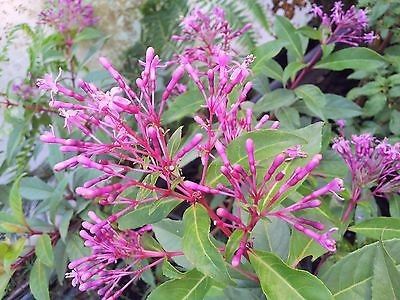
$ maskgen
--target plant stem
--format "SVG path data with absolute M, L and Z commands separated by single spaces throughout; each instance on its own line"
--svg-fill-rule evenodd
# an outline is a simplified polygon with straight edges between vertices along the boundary
M 317 62 L 318 62 L 322 55 L 322 49 L 323 48 L 319 47 L 313 56 L 308 64 L 300 73 L 290 85 L 289 89 L 295 89 L 300 83 L 306 74 L 308 74 L 313 68 Z

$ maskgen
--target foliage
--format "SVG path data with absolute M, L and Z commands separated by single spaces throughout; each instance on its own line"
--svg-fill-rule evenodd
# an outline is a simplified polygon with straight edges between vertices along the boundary
M 205 15 L 192 13 L 187 1 L 146 0 L 141 5 L 141 38 L 123 57 L 125 79 L 105 57 L 99 60 L 105 69 L 104 73 L 90 72 L 88 64 L 107 40 L 95 27 L 69 31 L 70 36 L 59 30 L 49 32 L 39 25 L 33 28 L 25 24 L 15 27 L 32 40 L 28 50 L 30 62 L 25 81 L 13 85 L 4 93 L 5 105 L 0 174 L 3 198 L 0 216 L 0 231 L 4 237 L 0 244 L 0 294 L 10 298 L 17 297 L 18 285 L 29 286 L 34 299 L 57 299 L 57 288 L 70 289 L 71 282 L 92 299 L 99 298 L 90 290 L 95 289 L 101 297 L 167 299 L 394 299 L 400 298 L 400 227 L 399 164 L 400 155 L 399 86 L 399 23 L 400 5 L 391 1 L 359 1 L 360 7 L 368 8 L 369 25 L 375 33 L 367 33 L 363 11 L 335 4 L 330 15 L 313 7 L 314 14 L 322 20 L 320 27 L 303 26 L 297 29 L 288 18 L 276 15 L 272 27 L 261 1 L 199 1 Z M 231 24 L 225 33 L 211 41 L 209 50 L 195 34 L 206 32 L 211 40 L 213 30 L 226 20 Z M 275 35 L 272 41 L 259 45 L 253 30 L 246 31 L 247 22 Z M 187 29 L 194 16 L 211 18 L 193 32 Z M 351 37 L 338 35 L 338 25 L 352 28 Z M 170 37 L 181 33 L 190 36 L 177 41 Z M 85 42 L 91 43 L 86 53 L 81 54 Z M 371 44 L 362 43 L 378 35 Z

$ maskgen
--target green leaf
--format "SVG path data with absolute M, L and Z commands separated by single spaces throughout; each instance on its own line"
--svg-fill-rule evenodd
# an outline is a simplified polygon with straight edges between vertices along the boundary
M 300 127 L 300 116 L 299 111 L 292 107 L 280 107 L 275 113 L 276 116 L 280 123 L 280 128 L 288 130 L 296 129 Z
M 164 260 L 162 267 L 162 271 L 163 275 L 167 277 L 172 279 L 181 278 L 185 275 L 174 267 L 168 260 Z
M 354 232 L 359 233 L 367 237 L 378 240 L 381 239 L 387 239 L 400 238 L 400 218 L 386 217 L 377 217 L 363 222 L 350 227 L 349 230 Z
M 271 78 L 275 80 L 282 81 L 283 81 L 282 76 L 283 78 L 283 70 L 279 63 L 272 59 L 265 63 L 264 66 L 262 73 Z
M 283 72 L 282 81 L 284 86 L 285 84 L 285 87 L 287 82 L 290 78 L 292 82 L 293 81 L 297 73 L 307 65 L 305 64 L 297 61 L 293 61 L 287 65 Z
M 395 263 L 386 250 L 383 244 L 380 243 L 376 258 L 374 262 L 374 266 L 372 284 L 372 299 L 400 299 L 400 272 L 396 269 Z
M 330 267 L 322 272 L 321 271 L 320 277 L 331 291 L 336 300 L 361 299 L 372 299 L 372 283 L 374 267 L 373 262 L 376 260 L 379 249 L 379 242 L 375 242 L 359 249 L 347 255 Z M 400 239 L 385 240 L 383 243 L 388 253 L 393 259 L 397 268 L 400 266 L 400 259 Z
M 177 199 L 171 198 L 161 199 L 154 203 L 148 203 L 138 206 L 136 209 L 121 217 L 118 222 L 118 225 L 121 230 L 138 228 L 146 224 L 152 224 L 157 222 L 161 220 L 167 216 L 181 201 Z
M 70 260 L 73 260 L 84 257 L 89 255 L 90 251 L 88 248 L 84 247 L 84 245 L 83 241 L 79 235 L 75 233 L 70 233 L 68 236 L 66 244 L 66 251 L 68 256 Z
M 271 111 L 277 109 L 281 107 L 286 107 L 292 105 L 296 100 L 296 96 L 292 90 L 286 89 L 277 89 L 266 94 L 261 98 L 257 102 L 253 107 L 253 112 L 264 112 Z
M 25 174 L 22 174 L 15 180 L 11 188 L 9 196 L 9 204 L 14 217 L 17 220 L 22 224 L 26 224 L 25 218 L 22 205 L 22 200 L 20 192 L 20 181 L 22 177 Z
M 275 32 L 278 38 L 283 41 L 287 41 L 288 45 L 287 47 L 289 52 L 301 62 L 303 58 L 303 51 L 301 42 L 300 38 L 296 32 L 296 30 L 288 19 L 284 17 L 280 16 L 276 16 L 275 23 Z
M 41 262 L 42 263 L 49 267 L 52 267 L 54 262 L 54 256 L 50 237 L 46 234 L 41 234 L 38 238 L 36 242 L 35 249 L 35 253 L 37 257 Z
M 64 212 L 59 226 L 59 230 L 61 239 L 65 242 L 67 236 L 70 223 L 73 214 L 73 210 L 69 210 L 65 212 Z
M 164 283 L 159 286 L 154 290 L 152 292 L 147 299 L 150 300 L 162 300 L 166 299 L 187 300 L 202 300 L 209 289 L 211 285 L 211 281 L 209 277 L 203 274 L 196 270 L 192 270 L 184 275 L 182 278 L 178 279 L 171 280 Z
M 259 278 L 261 286 L 265 295 L 267 296 L 269 300 L 280 299 L 293 299 L 315 300 L 319 299 L 324 300 L 329 299 L 333 299 L 332 295 L 328 289 L 319 279 L 308 272 L 300 270 L 293 269 L 286 265 L 281 259 L 274 255 L 275 254 L 259 251 L 250 252 L 250 261 L 256 272 Z
M 101 37 L 103 37 L 103 33 L 97 29 L 92 27 L 87 27 L 84 29 L 76 35 L 74 39 L 74 43 L 77 43 L 83 41 L 97 39 Z
M 286 260 L 288 256 L 290 239 L 290 231 L 289 227 L 286 222 L 276 218 L 272 218 L 271 221 L 263 219 L 258 222 L 252 231 L 251 235 L 254 240 L 254 249 L 264 251 L 271 252 L 277 255 L 282 259 Z
M 232 164 L 244 164 L 247 160 L 247 153 L 245 147 L 245 141 L 249 138 L 253 139 L 255 146 L 255 156 L 257 161 L 265 160 L 273 157 L 289 147 L 299 144 L 304 144 L 308 142 L 301 137 L 294 134 L 282 131 L 272 130 L 267 129 L 243 134 L 228 145 L 227 150 L 227 154 Z M 220 167 L 223 166 L 219 158 L 211 163 L 207 174 L 206 181 L 209 186 L 215 186 L 223 177 L 220 171 Z
M 363 112 L 365 116 L 373 116 L 383 110 L 386 105 L 387 99 L 385 94 L 381 93 L 377 93 L 368 99 L 365 104 L 363 108 Z
M 358 105 L 342 96 L 333 94 L 325 94 L 326 104 L 323 110 L 324 115 L 326 118 L 335 120 L 352 118 L 358 116 L 362 115 L 362 109 Z
M 183 251 L 186 257 L 198 270 L 216 280 L 226 283 L 230 283 L 230 278 L 228 274 L 226 265 L 222 256 L 218 250 L 213 244 L 210 239 L 209 233 L 210 229 L 210 219 L 206 209 L 199 204 L 194 204 L 185 211 L 183 218 L 184 229 L 183 244 Z
M 22 178 L 20 191 L 23 198 L 29 200 L 43 200 L 51 197 L 52 193 L 54 189 L 46 183 L 39 178 L 37 177 L 24 177 L 26 178 Z
M 369 70 L 376 69 L 384 65 L 385 61 L 383 57 L 374 51 L 367 48 L 360 47 L 354 48 L 352 47 L 341 50 L 335 52 L 323 59 L 315 65 L 315 68 L 327 69 L 329 70 L 340 71 L 345 69 L 362 70 Z
M 99 39 L 93 44 L 91 44 L 84 57 L 80 62 L 78 71 L 82 70 L 85 65 L 90 62 L 90 60 L 94 58 L 95 56 L 101 49 L 109 38 L 109 36 L 103 36 L 103 37 Z
M 188 90 L 185 94 L 180 95 L 173 100 L 169 100 L 168 110 L 165 111 L 162 116 L 163 123 L 171 123 L 179 120 L 184 117 L 191 116 L 200 109 L 204 101 L 203 97 L 198 89 Z
M 35 298 L 35 299 L 40 300 L 50 300 L 49 291 L 49 275 L 45 265 L 41 263 L 41 261 L 37 259 L 33 265 L 33 266 L 30 273 L 29 279 L 29 283 L 31 292 Z
M 234 230 L 229 238 L 225 248 L 225 258 L 228 263 L 231 263 L 231 261 L 236 250 L 238 249 L 239 245 L 244 233 L 243 230 L 239 229 Z
M 286 42 L 279 40 L 274 40 L 265 43 L 259 46 L 254 50 L 254 54 L 256 58 L 255 62 L 253 65 L 252 69 L 256 74 L 262 72 L 263 69 L 265 64 L 266 63 L 278 54 L 286 43 Z
M 393 109 L 391 112 L 390 116 L 390 120 L 389 127 L 391 132 L 397 135 L 400 135 L 400 112 L 398 111 Z
M 183 221 L 177 221 L 168 219 L 164 219 L 157 223 L 152 225 L 154 233 L 159 243 L 162 245 L 163 249 L 169 252 L 179 251 L 183 251 L 182 241 L 183 237 Z M 183 256 L 177 256 L 173 258 L 176 263 L 188 269 L 194 268 L 193 267 L 190 262 Z
M 308 109 L 317 116 L 321 118 L 321 119 L 325 119 L 324 112 L 324 108 L 326 104 L 325 96 L 317 86 L 309 84 L 305 84 L 295 89 L 295 93 L 299 98 L 303 99 Z
M 0 212 L 0 232 L 5 233 L 22 233 L 27 232 L 28 228 L 24 225 L 21 225 L 20 221 L 14 216 L 4 212 Z
M 13 272 L 5 272 L 0 275 L 0 299 L 3 299 L 5 293 L 9 282 L 13 274 Z
M 291 237 L 290 242 L 289 259 L 288 257 L 287 263 L 292 266 L 296 266 L 302 259 L 310 255 L 314 261 L 318 257 L 328 251 L 312 239 L 305 235 L 295 230 L 294 230 Z
M 388 202 L 389 202 L 389 206 L 390 214 L 392 217 L 400 217 L 400 195 L 396 194 L 393 194 Z
M 55 262 L 54 266 L 59 284 L 62 285 L 64 281 L 68 262 L 68 256 L 66 252 L 66 247 L 65 243 L 61 240 L 58 240 L 54 248 L 54 260 L 56 263 Z
M 182 130 L 183 126 L 180 126 L 171 136 L 168 141 L 168 150 L 171 156 L 175 155 L 179 148 L 181 144 L 182 138 Z

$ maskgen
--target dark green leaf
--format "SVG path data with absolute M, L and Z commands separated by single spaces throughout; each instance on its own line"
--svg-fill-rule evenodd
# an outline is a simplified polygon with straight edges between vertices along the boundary
M 184 273 L 183 273 L 178 270 L 167 260 L 166 259 L 163 263 L 162 268 L 163 275 L 167 277 L 172 279 L 181 278 L 184 276 Z
M 262 73 L 271 78 L 279 81 L 283 81 L 282 76 L 283 78 L 283 70 L 281 66 L 275 60 L 271 59 L 266 63 L 264 64 L 264 68 L 262 69 Z
M 173 156 L 178 150 L 181 144 L 182 138 L 182 130 L 183 126 L 180 126 L 171 136 L 168 141 L 168 150 L 171 156 Z
M 300 116 L 299 111 L 292 107 L 280 107 L 275 113 L 276 116 L 280 123 L 280 128 L 285 129 L 290 129 L 290 130 L 299 128 L 300 126 Z
M 300 270 L 293 269 L 288 266 L 279 258 L 271 253 L 259 251 L 250 252 L 250 261 L 256 272 L 260 280 L 260 283 L 265 295 L 271 300 L 278 299 L 292 299 L 315 300 L 320 299 L 322 300 L 333 299 L 332 295 L 328 289 L 319 279 L 308 272 Z
M 398 111 L 393 109 L 391 112 L 390 116 L 390 120 L 389 127 L 391 132 L 397 135 L 400 135 L 400 112 Z
M 271 111 L 277 109 L 281 107 L 286 107 L 292 105 L 296 100 L 296 96 L 292 90 L 286 89 L 277 89 L 273 91 L 266 94 L 260 99 L 258 101 L 253 107 L 253 112 L 264 112 Z
M 326 104 L 326 101 L 325 96 L 316 85 L 307 84 L 305 85 L 299 86 L 299 87 L 295 89 L 295 93 L 299 98 L 303 99 L 308 109 L 316 115 L 322 119 L 325 119 L 324 112 L 324 108 Z
M 146 224 L 152 224 L 157 222 L 161 220 L 167 216 L 181 201 L 173 198 L 171 198 L 158 200 L 156 203 L 149 203 L 138 206 L 137 208 L 125 215 L 120 218 L 118 222 L 118 225 L 121 230 L 138 228 Z
M 302 259 L 310 255 L 314 261 L 318 257 L 328 251 L 312 239 L 305 235 L 295 230 L 294 230 L 291 237 L 290 242 L 289 259 L 288 257 L 287 263 L 292 266 L 296 266 Z
M 336 300 L 361 299 L 372 299 L 372 290 L 371 290 L 374 266 L 373 262 L 376 260 L 379 249 L 379 242 L 375 242 L 375 243 L 367 245 L 347 255 L 326 270 L 324 270 L 319 276 L 331 291 Z M 386 249 L 394 261 L 397 268 L 400 264 L 400 251 L 397 250 L 400 248 L 400 239 L 394 239 L 392 240 L 387 240 L 383 242 Z
M 303 51 L 300 38 L 296 32 L 296 30 L 288 19 L 284 17 L 280 16 L 276 16 L 275 23 L 275 32 L 277 36 L 280 40 L 288 42 L 288 46 L 287 47 L 289 52 L 300 61 L 303 59 Z
M 290 79 L 293 81 L 297 73 L 306 66 L 304 63 L 296 61 L 293 61 L 287 65 L 283 72 L 282 81 L 285 86 L 286 86 L 287 81 Z
M 323 110 L 324 116 L 329 119 L 337 120 L 340 119 L 345 119 L 354 117 L 362 115 L 362 110 L 358 105 L 351 101 L 339 95 L 331 94 L 325 94 L 326 104 Z
M 359 47 L 357 48 L 348 48 L 334 52 L 316 64 L 315 68 L 319 68 L 333 70 L 338 71 L 346 69 L 363 70 L 369 70 L 376 69 L 384 65 L 385 61 L 383 57 L 374 51 L 367 48 Z
M 254 50 L 254 54 L 256 58 L 255 63 L 254 63 L 252 68 L 255 73 L 261 73 L 264 68 L 265 63 L 267 63 L 267 62 L 278 54 L 286 43 L 286 42 L 279 40 L 275 40 L 263 44 L 259 46 Z
M 201 108 L 201 106 L 204 102 L 203 96 L 201 94 L 198 89 L 190 90 L 174 99 L 169 100 L 169 104 L 168 108 L 162 116 L 163 123 L 169 123 L 177 121 L 184 117 L 191 116 Z
M 24 177 L 26 178 L 22 178 L 21 183 L 21 189 L 20 187 L 22 197 L 28 200 L 43 200 L 48 198 L 51 196 L 54 189 L 46 183 L 39 178 L 37 177 Z
M 382 93 L 377 93 L 368 99 L 365 104 L 363 108 L 363 113 L 367 116 L 373 116 L 382 111 L 385 106 L 387 101 L 386 96 Z
M 362 222 L 350 227 L 349 230 L 354 232 L 359 233 L 367 237 L 378 240 L 381 239 L 385 239 L 400 238 L 400 218 L 386 217 L 378 217 Z
M 221 254 L 211 241 L 209 236 L 210 226 L 210 219 L 206 209 L 199 204 L 195 204 L 186 210 L 183 217 L 184 230 L 183 243 L 183 251 L 186 257 L 198 270 L 214 279 L 222 282 L 229 283 L 230 280 L 224 260 Z
M 159 286 L 151 293 L 147 299 L 152 300 L 176 299 L 177 300 L 202 300 L 209 289 L 211 285 L 211 281 L 209 277 L 201 273 L 196 270 L 192 270 L 184 275 L 182 278 L 178 279 L 171 280 L 164 283 Z
M 372 284 L 372 299 L 400 299 L 400 273 L 397 269 L 395 263 L 388 253 L 383 244 L 384 243 L 380 243 L 374 263 L 373 275 Z
M 237 250 L 244 233 L 243 230 L 238 229 L 234 231 L 233 231 L 230 237 L 229 238 L 225 248 L 225 257 L 227 262 L 230 263 L 236 250 Z

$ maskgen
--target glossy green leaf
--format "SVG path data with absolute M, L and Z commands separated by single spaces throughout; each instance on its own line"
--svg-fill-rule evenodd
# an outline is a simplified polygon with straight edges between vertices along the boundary
M 199 204 L 195 204 L 186 210 L 183 217 L 184 230 L 183 243 L 183 251 L 187 259 L 200 271 L 204 274 L 218 281 L 226 283 L 230 283 L 230 278 L 228 274 L 226 265 L 222 256 L 218 250 L 211 241 L 209 236 L 210 228 L 210 219 L 206 209 Z
M 322 300 L 333 299 L 332 295 L 326 286 L 316 277 L 305 271 L 293 269 L 288 266 L 278 257 L 271 253 L 259 251 L 250 252 L 250 261 L 259 278 L 262 289 L 269 300 L 279 299 L 285 299 Z
M 255 155 L 257 160 L 261 161 L 273 157 L 289 147 L 299 144 L 304 144 L 308 142 L 306 140 L 292 133 L 281 131 L 267 129 L 243 134 L 228 145 L 227 150 L 227 154 L 232 164 L 245 164 L 247 160 L 247 153 L 245 147 L 245 141 L 249 138 L 253 139 L 255 146 Z M 208 185 L 215 186 L 223 177 L 220 171 L 220 167 L 223 166 L 219 158 L 210 164 L 206 179 Z
M 162 300 L 166 299 L 183 300 L 202 300 L 209 289 L 211 285 L 211 281 L 209 277 L 205 275 L 194 269 L 186 274 L 181 278 L 168 281 L 164 283 L 159 286 L 154 290 L 152 292 L 147 299 L 150 300 Z
M 235 229 L 237 230 L 233 231 L 226 244 L 225 251 L 225 258 L 228 263 L 231 263 L 231 261 L 235 252 L 238 248 L 244 232 L 240 229 Z
M 294 230 L 291 237 L 290 242 L 289 259 L 288 257 L 287 263 L 292 266 L 296 266 L 302 259 L 310 255 L 314 261 L 318 257 L 328 251 L 312 239 L 305 235 L 295 230 Z
M 261 98 L 257 102 L 253 107 L 253 112 L 265 112 L 274 110 L 283 107 L 289 106 L 296 101 L 296 96 L 292 90 L 286 89 L 277 89 L 273 91 L 266 94 Z
M 361 299 L 372 299 L 372 283 L 374 267 L 373 262 L 376 260 L 379 249 L 379 242 L 375 242 L 359 249 L 347 255 L 327 269 L 320 273 L 320 277 L 331 291 L 336 300 Z M 398 269 L 400 262 L 400 239 L 394 239 L 392 240 L 387 240 L 383 242 L 385 248 L 393 260 Z
M 352 118 L 358 116 L 362 115 L 362 109 L 358 105 L 342 96 L 333 94 L 325 94 L 326 104 L 323 110 L 324 115 L 326 118 L 335 120 Z
M 158 200 L 156 203 L 147 203 L 139 206 L 135 209 L 120 218 L 118 222 L 118 225 L 121 230 L 138 228 L 146 224 L 152 224 L 157 222 L 161 220 L 167 216 L 181 201 L 177 199 L 171 198 Z
M 184 275 L 184 273 L 183 273 L 178 270 L 167 260 L 163 261 L 162 270 L 163 275 L 169 278 L 173 279 L 182 278 Z
M 167 147 L 168 145 L 168 150 L 171 156 L 173 156 L 178 150 L 181 144 L 182 140 L 182 130 L 183 126 L 180 126 L 171 136 L 168 141 Z
M 376 69 L 384 65 L 385 61 L 383 57 L 374 51 L 367 48 L 360 47 L 356 48 L 351 47 L 334 52 L 316 64 L 315 68 L 319 68 L 333 70 L 338 71 L 346 69 L 363 70 L 369 70 Z
M 50 300 L 49 291 L 49 276 L 48 271 L 45 265 L 38 259 L 37 259 L 33 265 L 33 266 L 30 273 L 29 280 L 29 284 L 31 292 L 35 298 L 35 299 L 40 300 Z
M 305 84 L 305 85 L 300 86 L 295 89 L 295 94 L 304 101 L 308 109 L 317 116 L 321 118 L 321 119 L 325 119 L 324 112 L 324 108 L 326 104 L 326 101 L 325 96 L 317 86 L 309 84 Z
M 258 73 L 262 71 L 266 62 L 267 62 L 278 54 L 286 43 L 286 42 L 279 40 L 274 40 L 265 43 L 259 46 L 254 50 L 254 54 L 256 58 L 256 59 L 253 65 L 252 70 L 256 73 Z
M 52 267 L 54 262 L 54 256 L 50 237 L 46 234 L 41 234 L 38 238 L 36 242 L 35 251 L 35 253 L 37 257 L 40 261 L 42 263 L 49 267 Z
M 286 260 L 288 256 L 289 251 L 290 237 L 290 231 L 289 227 L 286 222 L 276 218 L 272 218 L 271 220 L 267 220 L 263 219 L 258 222 L 252 231 L 251 236 L 253 239 L 254 249 L 264 251 L 271 252 L 279 256 L 281 259 Z
M 380 243 L 374 263 L 372 285 L 372 299 L 400 299 L 400 273 L 397 269 L 395 263 L 388 253 L 383 244 L 384 243 Z
M 262 70 L 262 74 L 264 74 L 269 77 L 275 80 L 282 81 L 283 73 L 283 69 L 280 65 L 279 63 L 272 59 L 265 63 L 263 68 Z
M 300 38 L 295 29 L 291 23 L 287 18 L 280 16 L 276 16 L 275 23 L 275 32 L 278 38 L 283 41 L 287 41 L 288 43 L 287 47 L 288 51 L 292 53 L 294 57 L 301 61 L 303 57 L 303 51 Z
M 189 116 L 193 116 L 195 112 L 199 110 L 204 101 L 203 97 L 196 87 L 195 89 L 187 91 L 187 92 L 175 98 L 168 101 L 169 106 L 162 116 L 163 123 L 169 123 L 177 121 L 185 117 Z
M 381 239 L 387 239 L 400 238 L 400 218 L 386 217 L 379 217 L 371 219 L 362 222 L 350 227 L 349 230 L 354 232 L 359 233 L 367 237 L 378 240 Z
M 183 240 L 183 222 L 169 219 L 165 219 L 152 225 L 154 233 L 158 241 L 162 246 L 164 250 L 171 252 L 176 251 L 183 251 L 182 238 Z M 177 256 L 172 258 L 175 262 L 181 266 L 185 267 L 187 269 L 193 268 L 192 264 L 183 256 Z
M 283 72 L 282 81 L 285 86 L 288 80 L 291 79 L 291 81 L 293 81 L 297 73 L 301 70 L 307 65 L 305 64 L 297 61 L 293 61 L 287 65 Z

